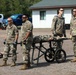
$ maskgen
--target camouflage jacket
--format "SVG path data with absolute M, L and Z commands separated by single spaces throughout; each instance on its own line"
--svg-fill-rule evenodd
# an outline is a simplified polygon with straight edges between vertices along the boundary
M 72 36 L 76 35 L 76 17 L 72 17 L 70 23 L 70 33 Z
M 28 20 L 26 22 L 22 23 L 21 30 L 21 41 L 24 41 L 24 37 L 25 38 L 27 33 L 30 32 L 30 34 L 27 39 L 27 41 L 29 41 L 33 40 L 33 34 L 32 30 L 33 32 L 33 27 L 32 23 Z
M 52 24 L 52 28 L 53 34 L 59 34 L 63 36 L 63 35 L 66 36 L 65 27 L 65 21 L 64 17 L 60 17 L 56 16 L 53 18 Z
M 15 40 L 15 35 L 18 34 L 18 30 L 16 26 L 13 24 L 10 26 L 8 25 L 6 29 L 6 39 L 7 43 L 13 43 Z

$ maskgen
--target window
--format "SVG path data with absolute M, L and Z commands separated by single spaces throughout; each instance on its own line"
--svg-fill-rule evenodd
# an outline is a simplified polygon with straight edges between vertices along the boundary
M 40 11 L 40 20 L 45 20 L 46 18 L 46 11 Z

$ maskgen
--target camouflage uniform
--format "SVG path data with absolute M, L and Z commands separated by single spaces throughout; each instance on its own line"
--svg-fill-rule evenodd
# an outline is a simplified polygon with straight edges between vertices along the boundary
M 33 39 L 33 32 L 32 34 L 33 27 L 31 22 L 27 20 L 27 21 L 24 22 L 21 27 L 21 38 L 22 44 L 23 56 L 23 60 L 25 64 L 29 64 L 30 62 L 30 51 Z M 30 33 L 30 34 L 26 40 L 25 42 L 24 38 L 26 37 L 26 35 L 29 31 Z
M 76 58 L 76 17 L 72 17 L 70 24 L 70 33 L 72 36 L 73 45 L 74 55 Z
M 53 19 L 52 26 L 53 33 L 54 35 L 62 37 L 63 35 L 66 36 L 65 33 L 65 19 L 62 17 L 55 16 Z
M 13 23 L 13 26 L 12 24 L 10 28 L 9 24 L 6 29 L 6 42 L 4 50 L 3 60 L 6 61 L 8 59 L 9 51 L 12 51 L 12 61 L 15 62 L 17 58 L 16 54 L 16 50 L 17 46 L 13 44 L 15 41 L 15 35 L 19 33 L 18 32 L 17 28 Z
M 65 21 L 64 17 L 60 17 L 56 16 L 53 18 L 52 27 L 52 29 L 54 37 L 58 37 L 56 36 L 62 37 L 62 36 L 66 37 L 65 26 Z M 61 43 L 59 47 L 62 46 Z

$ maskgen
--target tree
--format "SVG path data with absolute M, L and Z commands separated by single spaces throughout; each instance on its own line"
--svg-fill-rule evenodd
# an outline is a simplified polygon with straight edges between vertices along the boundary
M 19 14 L 20 13 L 25 14 L 25 13 L 30 15 L 31 17 L 31 10 L 29 8 L 30 6 L 42 0 L 0 0 L 0 13 L 4 14 L 5 17 L 8 17 L 13 14 Z

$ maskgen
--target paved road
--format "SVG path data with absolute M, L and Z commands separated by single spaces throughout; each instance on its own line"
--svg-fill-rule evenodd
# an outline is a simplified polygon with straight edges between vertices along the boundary
M 63 48 L 66 52 L 67 56 L 67 58 L 66 62 L 62 63 L 58 63 L 54 61 L 53 63 L 47 63 L 44 58 L 44 56 L 41 57 L 39 61 L 39 64 L 37 65 L 32 65 L 32 67 L 30 69 L 21 71 L 21 70 L 18 69 L 21 67 L 22 63 L 22 54 L 21 47 L 19 44 L 18 47 L 17 54 L 18 52 L 17 56 L 18 54 L 17 66 L 13 67 L 8 66 L 4 67 L 0 67 L 0 75 L 76 75 L 76 63 L 73 63 L 69 61 L 73 58 L 73 53 L 72 44 L 71 40 L 66 40 L 65 42 L 64 40 Z M 50 31 L 50 29 L 35 29 L 34 31 L 34 35 L 46 35 L 49 34 L 47 35 L 51 34 Z M 3 48 L 4 46 L 2 42 L 3 42 L 3 39 L 5 35 L 5 30 L 0 30 L 0 51 L 3 51 Z M 34 58 L 38 57 L 37 56 L 38 51 L 36 49 Z M 11 56 L 8 61 L 8 64 L 12 63 L 11 62 Z M 46 46 L 44 47 L 48 47 L 48 44 L 47 43 L 43 44 Z M 69 38 L 69 31 L 67 31 L 67 35 Z M 0 59 L 0 64 L 2 64 L 2 59 Z M 36 61 L 33 62 L 36 63 Z M 31 52 L 32 54 L 32 49 Z

